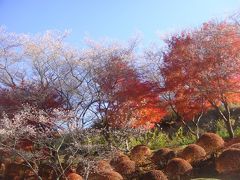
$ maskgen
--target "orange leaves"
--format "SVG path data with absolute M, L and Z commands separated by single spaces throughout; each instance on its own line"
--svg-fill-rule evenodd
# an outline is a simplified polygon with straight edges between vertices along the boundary
M 137 127 L 140 126 L 144 126 L 146 128 L 150 128 L 154 127 L 155 123 L 159 122 L 163 116 L 164 117 L 166 114 L 166 113 L 164 109 L 155 107 L 147 107 L 137 110 L 137 115 L 138 119 L 137 120 L 134 124 L 133 126 Z
M 125 125 L 125 124 L 130 122 L 130 126 L 138 127 L 139 126 L 145 126 L 149 127 L 149 125 L 153 126 L 155 122 L 159 122 L 164 115 L 165 115 L 165 111 L 160 107 L 159 102 L 159 97 L 158 93 L 153 91 L 154 86 L 150 83 L 143 83 L 138 80 L 139 81 L 131 82 L 131 84 L 127 84 L 127 87 L 122 91 L 118 92 L 118 109 L 111 109 L 110 111 L 111 115 L 113 115 L 108 119 L 111 121 L 116 121 L 119 126 L 121 121 L 123 126 Z
M 159 95 L 156 89 L 156 84 L 149 82 L 142 82 L 133 66 L 122 60 L 118 58 L 114 60 L 109 61 L 106 65 L 104 69 L 101 69 L 104 76 L 98 78 L 102 93 L 105 98 L 105 104 L 107 104 L 107 109 L 99 109 L 100 112 L 105 112 L 105 117 L 109 125 L 116 127 L 122 127 L 131 126 L 129 127 L 145 126 L 147 123 L 147 127 L 152 126 L 156 122 L 160 121 L 164 113 L 161 107 L 159 107 Z
M 209 101 L 219 105 L 220 104 L 225 102 L 229 103 L 239 101 L 240 93 L 239 94 L 240 83 L 239 79 L 240 75 L 240 37 L 238 31 L 238 27 L 232 24 L 226 22 L 218 23 L 211 22 L 203 25 L 203 27 L 190 33 L 183 32 L 182 34 L 174 36 L 167 41 L 168 50 L 164 53 L 162 73 L 164 77 L 165 92 L 171 92 L 171 107 L 173 108 L 185 118 L 189 119 L 210 107 Z

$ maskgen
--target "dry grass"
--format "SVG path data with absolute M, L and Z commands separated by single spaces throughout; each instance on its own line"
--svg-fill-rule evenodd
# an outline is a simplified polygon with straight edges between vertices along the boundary
M 211 154 L 214 153 L 224 147 L 224 140 L 218 135 L 214 133 L 206 133 L 204 134 L 200 137 L 196 143 L 196 144 L 200 146 L 205 150 L 207 154 Z
M 193 163 L 203 159 L 206 155 L 206 151 L 200 146 L 195 144 L 191 144 L 189 145 L 183 149 L 183 151 L 178 155 L 183 159 L 184 159 L 190 163 Z
M 70 173 L 67 177 L 68 180 L 83 180 L 83 178 L 79 175 L 75 173 Z
M 118 173 L 114 171 L 104 171 L 100 172 L 94 173 L 89 176 L 89 180 L 123 180 L 123 177 Z
M 134 161 L 139 164 L 143 163 L 146 159 L 146 158 L 150 156 L 152 152 L 150 151 L 152 150 L 148 149 L 150 148 L 144 145 L 138 145 L 134 147 L 131 151 L 130 155 L 130 159 Z
M 152 157 L 151 158 L 152 162 L 160 168 L 164 168 L 168 162 L 170 160 L 176 156 L 175 152 L 172 150 L 168 148 L 162 148 L 158 150 L 159 151 L 154 152 Z
M 233 149 L 228 149 L 223 152 L 216 160 L 216 170 L 220 173 L 224 174 L 233 172 L 240 171 L 240 149 L 232 148 Z
M 167 177 L 162 171 L 158 170 L 152 170 L 144 174 L 140 177 L 140 180 L 165 180 L 169 179 Z
M 175 158 L 171 160 L 170 160 L 166 167 L 166 171 L 169 176 L 172 177 L 180 175 L 183 175 L 190 172 L 192 169 L 192 167 L 190 163 L 183 159 L 179 158 Z
M 115 166 L 115 170 L 120 173 L 120 174 L 125 176 L 133 174 L 136 170 L 136 163 L 134 161 L 128 160 L 124 160 L 120 162 Z

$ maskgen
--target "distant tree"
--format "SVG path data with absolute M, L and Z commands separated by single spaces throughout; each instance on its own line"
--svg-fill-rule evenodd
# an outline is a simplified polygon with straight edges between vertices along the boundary
M 8 87 L 13 86 L 17 84 L 22 81 L 25 77 L 25 72 L 20 64 L 23 62 L 23 53 L 24 55 L 22 48 L 24 43 L 26 39 L 26 35 L 19 35 L 15 33 L 11 33 L 6 31 L 5 27 L 0 26 L 0 87 Z
M 56 31 L 48 31 L 42 35 L 29 37 L 27 42 L 24 43 L 24 54 L 26 58 L 27 66 L 30 70 L 29 76 L 32 81 L 42 85 L 44 87 L 49 86 L 55 90 L 63 97 L 66 102 L 67 109 L 71 109 L 75 112 L 76 122 L 79 128 L 85 127 L 90 125 L 93 121 L 93 117 L 95 117 L 94 111 L 95 107 L 93 105 L 96 100 L 96 96 L 94 86 L 91 79 L 90 74 L 90 69 L 88 65 L 90 61 L 95 60 L 90 58 L 92 56 L 88 53 L 88 49 L 79 50 L 65 43 L 65 39 L 68 33 L 63 33 Z

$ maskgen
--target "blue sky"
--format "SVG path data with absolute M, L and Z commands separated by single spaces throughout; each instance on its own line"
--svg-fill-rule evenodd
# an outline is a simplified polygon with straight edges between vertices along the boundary
M 117 0 L 60 0 L 0 0 L 0 25 L 5 25 L 9 31 L 20 33 L 41 33 L 50 29 L 61 30 L 70 29 L 71 33 L 68 41 L 73 44 L 79 46 L 81 45 L 85 37 L 90 37 L 97 40 L 107 37 L 114 39 L 126 40 L 137 32 L 142 34 L 145 43 L 158 40 L 158 35 L 173 30 L 199 26 L 202 23 L 214 18 L 226 16 L 240 8 L 240 0 Z

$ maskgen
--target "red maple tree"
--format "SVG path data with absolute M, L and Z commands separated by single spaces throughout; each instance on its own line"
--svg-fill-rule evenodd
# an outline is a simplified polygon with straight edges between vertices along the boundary
M 231 116 L 230 107 L 232 103 L 239 102 L 239 91 L 240 83 L 239 64 L 240 37 L 238 31 L 238 27 L 232 24 L 225 22 L 220 23 L 210 22 L 203 25 L 203 27 L 198 30 L 190 32 L 184 32 L 180 35 L 176 35 L 167 41 L 168 51 L 164 53 L 164 65 L 162 69 L 165 81 L 165 85 L 166 91 L 171 91 L 171 99 L 175 103 L 175 107 L 183 113 L 188 107 L 190 111 L 184 114 L 191 116 L 192 113 L 197 114 L 203 105 L 207 108 L 211 107 L 216 109 L 219 113 L 224 121 L 228 130 L 230 137 L 234 137 L 231 121 Z M 200 99 L 202 103 L 198 103 Z
M 98 74 L 98 83 L 105 98 L 104 107 L 99 109 L 100 112 L 104 112 L 106 123 L 113 127 L 127 127 L 125 126 L 136 127 L 140 126 L 149 127 L 153 127 L 156 122 L 159 122 L 165 113 L 164 109 L 160 107 L 159 100 L 159 95 L 156 89 L 156 84 L 149 82 L 143 82 L 138 75 L 137 71 L 127 62 L 119 58 L 114 58 L 109 62 L 108 62 L 104 69 L 101 69 L 101 73 Z

